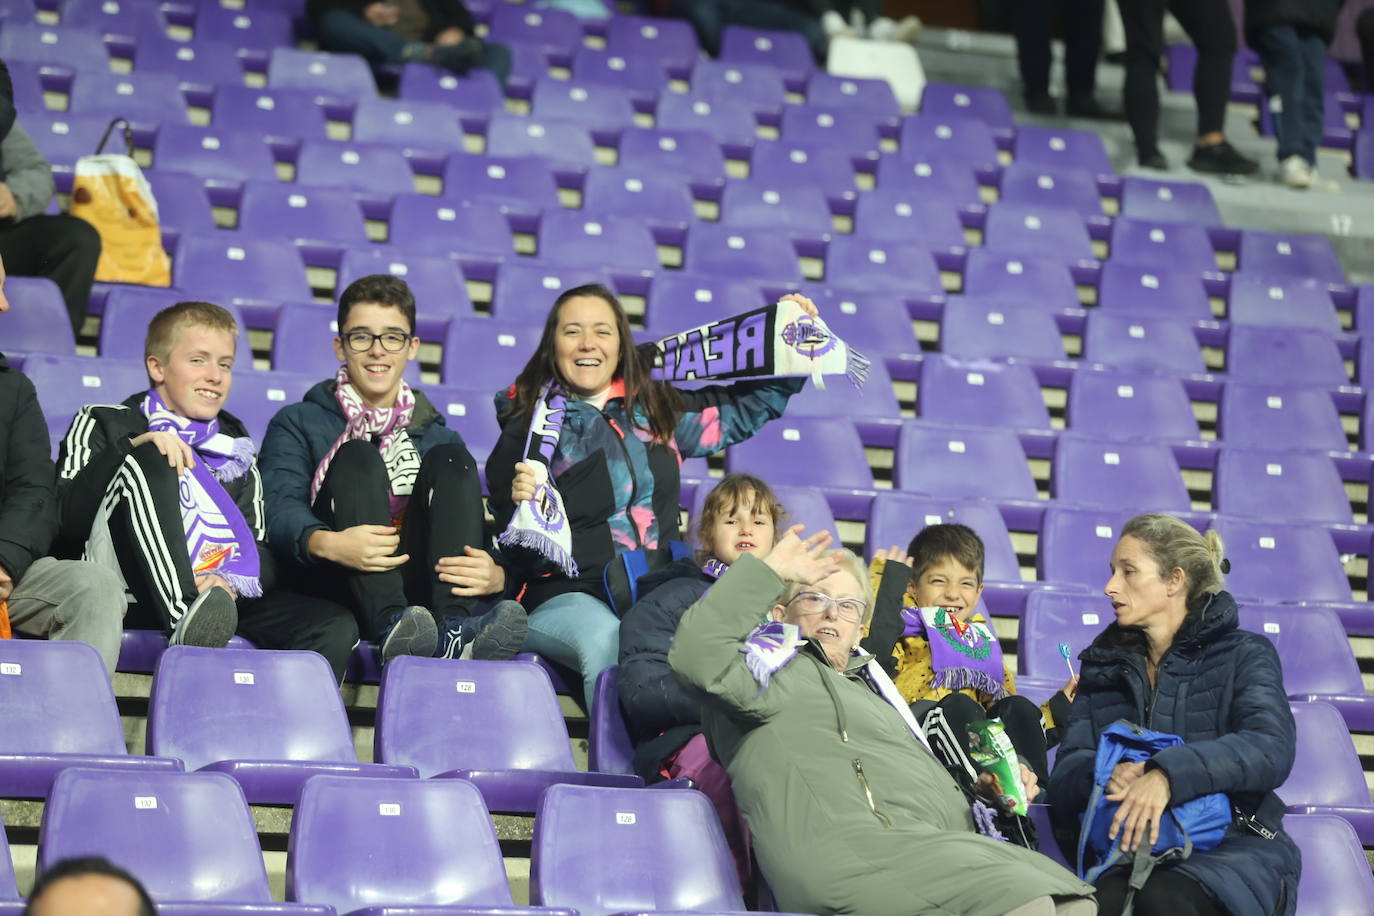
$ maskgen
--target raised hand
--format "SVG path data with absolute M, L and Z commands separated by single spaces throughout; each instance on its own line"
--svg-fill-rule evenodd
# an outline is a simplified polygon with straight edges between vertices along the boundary
M 799 304 L 805 313 L 816 318 L 819 314 L 818 308 L 812 300 L 803 294 L 794 292 L 782 296 L 779 301 L 793 301 Z
M 909 567 L 913 566 L 913 558 L 908 555 L 905 550 L 895 545 L 891 547 L 880 549 L 875 552 L 872 558 L 874 560 L 882 559 L 887 561 L 900 563 Z
M 782 539 L 778 541 L 764 562 L 784 581 L 815 584 L 839 570 L 838 562 L 833 554 L 826 549 L 834 542 L 831 534 L 824 530 L 811 535 L 803 540 L 801 536 L 805 526 L 798 524 L 790 527 Z

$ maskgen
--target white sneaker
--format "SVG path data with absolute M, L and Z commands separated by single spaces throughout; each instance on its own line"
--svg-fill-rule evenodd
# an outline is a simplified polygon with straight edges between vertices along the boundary
M 1311 165 L 1299 155 L 1292 155 L 1283 160 L 1280 164 L 1280 179 L 1286 186 L 1297 189 L 1308 189 L 1312 187 L 1315 177 L 1315 172 Z
M 855 34 L 849 23 L 837 12 L 833 10 L 827 10 L 821 17 L 820 22 L 825 33 L 829 38 L 842 37 L 851 37 Z

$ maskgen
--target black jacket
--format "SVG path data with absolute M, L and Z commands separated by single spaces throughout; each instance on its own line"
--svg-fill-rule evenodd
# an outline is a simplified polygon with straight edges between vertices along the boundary
M 476 22 L 468 9 L 458 0 L 420 0 L 428 21 L 425 38 L 430 41 L 440 32 L 448 28 L 455 27 L 463 31 L 465 35 L 475 37 Z M 363 9 L 376 0 L 308 0 L 306 10 L 309 20 L 318 26 L 320 20 L 327 12 L 342 11 L 363 19 Z
M 1245 0 L 1245 29 L 1247 42 L 1252 46 L 1256 46 L 1258 33 L 1270 27 L 1282 25 L 1292 25 L 1304 30 L 1318 33 L 1328 45 L 1332 40 L 1343 0 Z
M 0 477 L 0 565 L 15 583 L 21 579 L 33 561 L 47 554 L 57 532 L 58 511 L 48 429 L 32 383 L 23 373 L 10 367 L 0 354 L 0 468 L 4 469 Z

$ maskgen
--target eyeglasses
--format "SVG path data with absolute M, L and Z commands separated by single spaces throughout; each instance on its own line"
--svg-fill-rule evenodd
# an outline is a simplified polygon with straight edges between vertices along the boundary
M 338 335 L 351 351 L 361 353 L 369 351 L 375 341 L 380 341 L 384 350 L 394 353 L 404 350 L 414 335 L 397 332 L 389 332 L 381 334 L 372 334 L 366 331 L 354 331 Z
M 824 613 L 834 606 L 839 617 L 852 622 L 860 622 L 868 608 L 867 602 L 849 598 L 838 599 L 822 593 L 813 591 L 802 591 L 793 597 L 789 603 L 796 604 L 798 613 L 805 615 L 812 615 Z

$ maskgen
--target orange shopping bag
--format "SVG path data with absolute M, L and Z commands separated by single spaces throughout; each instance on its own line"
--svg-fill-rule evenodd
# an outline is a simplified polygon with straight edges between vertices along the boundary
M 7 639 L 12 637 L 11 628 L 8 613 L 8 601 L 0 601 L 0 639 Z
M 131 155 L 101 154 L 111 132 L 120 124 L 130 153 L 133 147 L 132 134 L 127 121 L 115 118 L 107 129 L 94 155 L 80 157 L 76 163 L 69 213 L 94 225 L 101 236 L 102 250 L 95 276 L 96 281 L 130 283 L 165 287 L 170 285 L 170 261 L 162 246 L 157 204 L 148 181 Z

